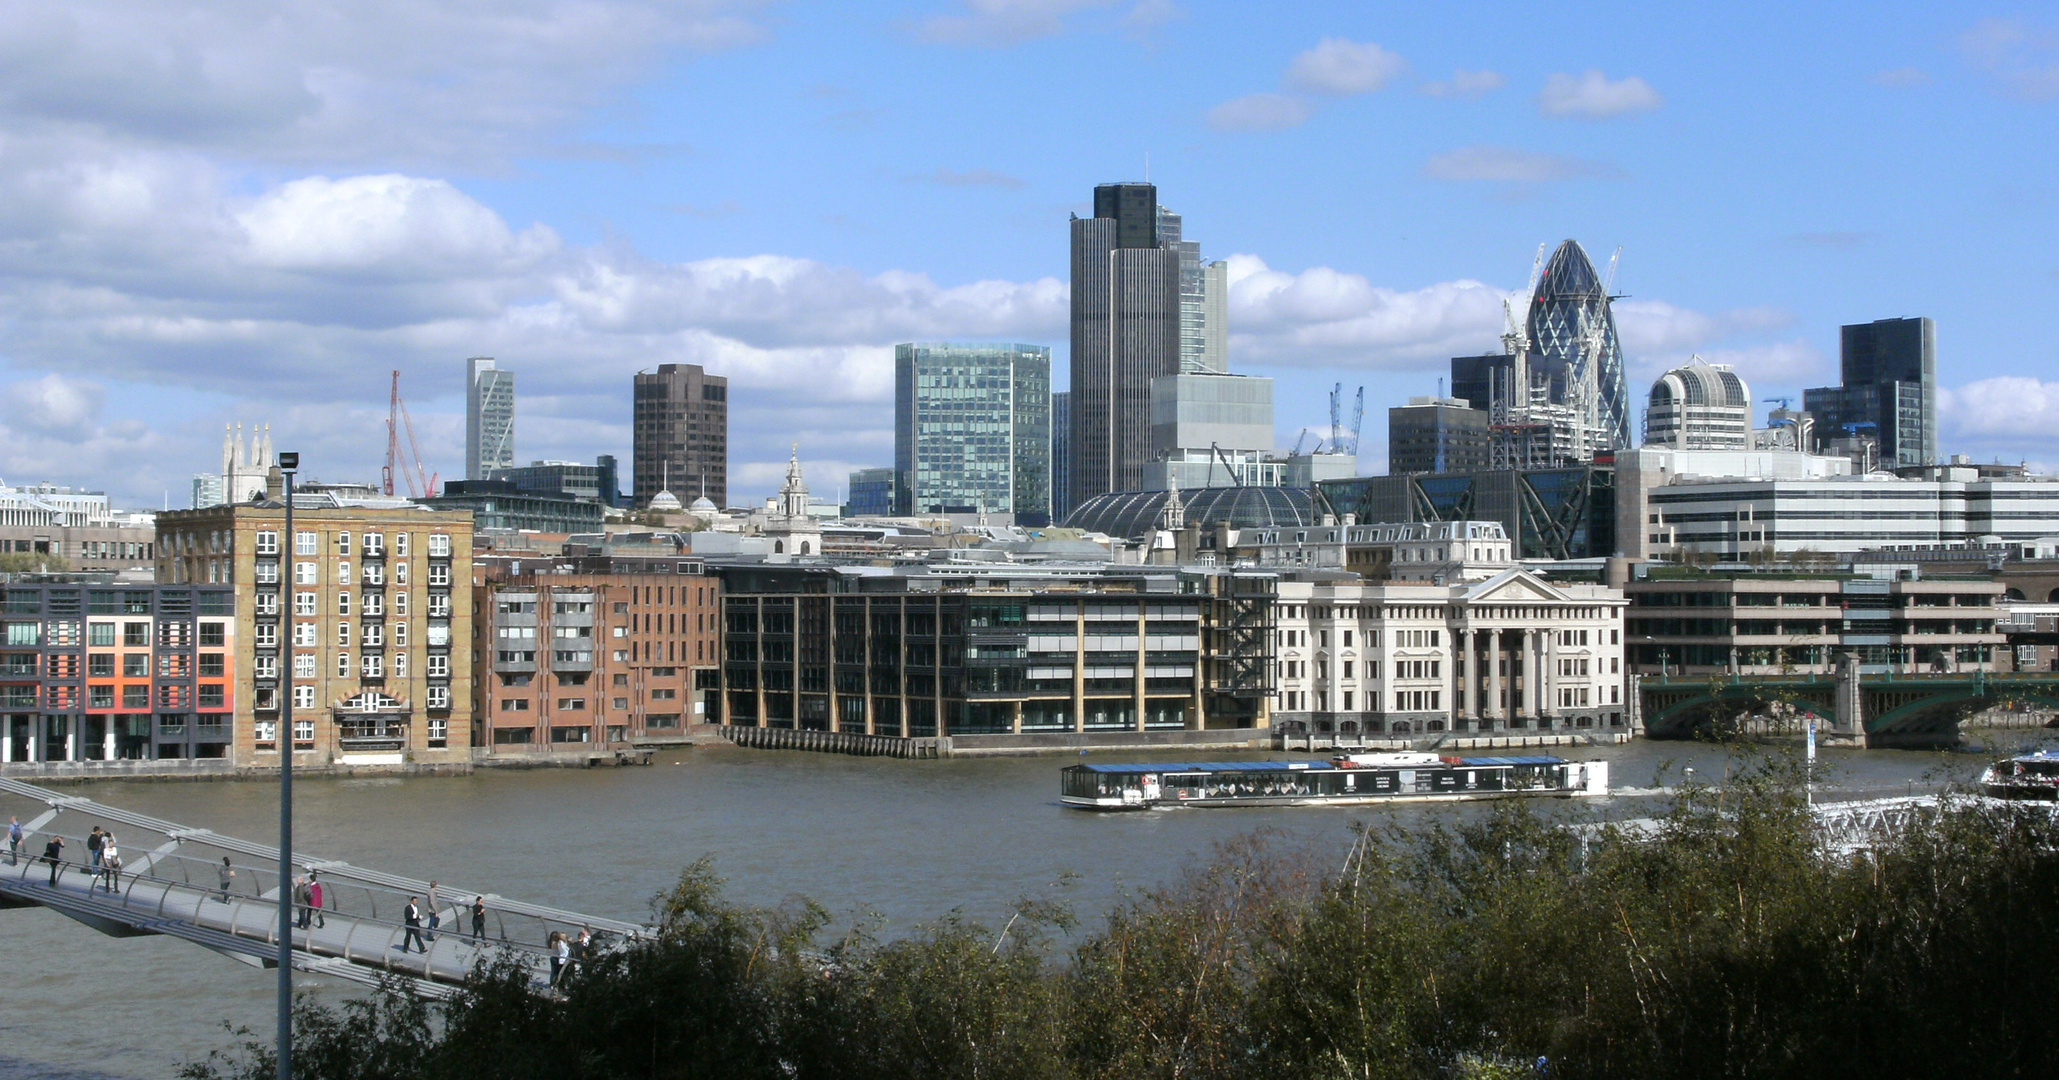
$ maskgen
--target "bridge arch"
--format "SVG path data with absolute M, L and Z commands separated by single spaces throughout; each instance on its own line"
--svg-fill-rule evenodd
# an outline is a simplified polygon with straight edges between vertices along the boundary
M 1725 682 L 1714 688 L 1679 688 L 1682 692 L 1674 695 L 1656 708 L 1648 708 L 1645 720 L 1646 729 L 1654 734 L 1685 734 L 1730 713 L 1746 709 L 1762 711 L 1777 705 L 1789 705 L 1801 716 L 1810 716 L 1825 721 L 1834 720 L 1833 682 L 1826 676 L 1821 687 L 1812 683 L 1777 687 L 1758 682 Z

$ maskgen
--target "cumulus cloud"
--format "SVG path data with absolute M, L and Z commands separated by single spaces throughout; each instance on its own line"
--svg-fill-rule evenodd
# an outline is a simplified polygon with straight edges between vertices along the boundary
M 2030 101 L 2049 100 L 2059 96 L 2059 31 L 2046 27 L 2035 26 L 2022 19 L 1991 17 L 1979 20 L 1960 36 L 1960 52 L 1969 63 L 1992 79 L 2004 93 Z
M 1419 87 L 1420 92 L 1430 96 L 1452 98 L 1477 98 L 1502 87 L 1505 83 L 1504 77 L 1498 73 L 1490 70 L 1470 71 L 1458 69 L 1450 80 L 1424 82 Z
M 0 123 L 18 132 L 73 131 L 107 139 L 225 151 L 246 159 L 304 164 L 361 162 L 498 164 L 519 153 L 546 152 L 559 142 L 571 121 L 609 98 L 671 51 L 731 48 L 757 39 L 764 32 L 748 17 L 754 0 L 513 0 L 485 9 L 390 0 L 288 0 L 207 5 L 140 5 L 113 0 L 80 0 L 30 9 L 0 23 Z
M 410 277 L 442 277 L 465 272 L 519 270 L 558 250 L 557 234 L 540 224 L 515 234 L 498 215 L 445 181 L 388 174 L 331 179 L 319 176 L 292 181 L 264 194 L 236 218 L 248 235 L 249 258 L 260 266 L 303 271 L 398 274 Z
M 1355 42 L 1345 38 L 1327 37 L 1315 46 L 1297 55 L 1289 64 L 1285 78 L 1289 86 L 1306 92 L 1343 96 L 1371 93 L 1383 89 L 1389 82 L 1407 69 L 1407 62 L 1397 54 L 1371 42 Z
M 10 427 L 51 437 L 81 440 L 89 436 L 100 414 L 105 398 L 104 386 L 51 373 L 36 379 L 6 385 L 0 404 Z
M 1536 184 L 1583 178 L 1608 178 L 1621 175 L 1617 168 L 1605 162 L 1491 145 L 1477 145 L 1434 155 L 1424 165 L 1424 175 L 1434 179 L 1464 181 L 1486 181 L 1513 184 Z
M 1549 75 L 1538 99 L 1539 108 L 1545 115 L 1597 119 L 1656 109 L 1662 102 L 1662 96 L 1640 77 L 1633 76 L 1611 81 L 1598 69 L 1590 69 L 1580 75 L 1557 73 Z
M 1313 114 L 1314 107 L 1304 99 L 1281 93 L 1263 92 L 1249 95 L 1221 103 L 1208 111 L 1206 119 L 1210 127 L 1224 131 L 1273 131 L 1289 129 L 1305 123 Z
M 1948 439 L 1985 445 L 2006 442 L 2037 446 L 2049 453 L 2053 447 L 2054 433 L 2059 431 L 2059 382 L 2050 382 L 2027 376 L 1996 376 L 1953 388 L 1940 388 L 1938 394 L 1941 428 Z
M 1239 254 L 1229 258 L 1231 351 L 1259 363 L 1286 365 L 1335 365 L 1371 369 L 1412 369 L 1494 345 L 1501 327 L 1503 291 L 1467 279 L 1409 291 L 1379 287 L 1363 276 L 1322 266 L 1294 273 L 1271 269 L 1258 255 Z

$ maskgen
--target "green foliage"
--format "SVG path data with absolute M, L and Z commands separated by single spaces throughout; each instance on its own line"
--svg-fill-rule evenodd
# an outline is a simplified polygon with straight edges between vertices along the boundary
M 2049 1073 L 2051 1000 L 2059 999 L 2059 828 L 2048 811 L 1969 806 L 1841 851 L 1816 830 L 1796 768 L 1764 764 L 1730 774 L 1718 788 L 1687 784 L 1654 834 L 1575 830 L 1514 802 L 1472 823 L 1365 833 L 1337 875 L 1335 853 L 1290 852 L 1263 834 L 1230 845 L 1168 886 L 1129 898 L 1092 931 L 1078 930 L 1065 910 L 1029 902 L 998 931 L 953 914 L 890 941 L 868 920 L 825 942 L 826 914 L 805 900 L 759 910 L 727 903 L 707 863 L 694 864 L 656 905 L 657 937 L 599 959 L 561 996 L 539 991 L 511 958 L 485 964 L 452 1002 L 426 1006 L 391 988 L 335 1008 L 299 1003 L 297 1075 L 313 1080 L 697 1078 L 1069 1080 L 1257 1077 L 1515 1080 L 1547 1058 L 1551 1077 L 2033 1077 Z M 193 1080 L 257 1080 L 272 1073 L 266 1046 L 243 1032 L 244 1046 L 185 1069 Z

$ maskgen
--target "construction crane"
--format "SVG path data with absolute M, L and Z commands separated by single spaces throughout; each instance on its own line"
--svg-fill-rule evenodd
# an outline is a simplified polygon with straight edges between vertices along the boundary
M 388 435 L 386 461 L 382 471 L 383 492 L 388 496 L 396 495 L 394 476 L 398 467 L 410 498 L 433 497 L 438 493 L 440 475 L 427 470 L 422 461 L 414 429 L 399 389 L 400 371 L 394 370 L 392 376 L 388 419 L 386 423 Z M 399 438 L 404 429 L 407 443 L 404 451 Z
M 1792 397 L 1770 397 L 1762 400 L 1762 403 L 1777 404 L 1784 410 L 1791 410 Z

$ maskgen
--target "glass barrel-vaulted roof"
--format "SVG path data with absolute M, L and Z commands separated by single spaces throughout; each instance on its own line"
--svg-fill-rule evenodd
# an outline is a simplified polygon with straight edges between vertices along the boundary
M 1203 488 L 1180 492 L 1185 522 L 1207 529 L 1220 522 L 1236 527 L 1301 526 L 1314 524 L 1314 497 L 1309 489 L 1265 486 Z M 1108 493 L 1095 496 L 1074 509 L 1066 518 L 1066 526 L 1128 539 L 1141 537 L 1161 527 L 1168 494 L 1167 490 Z

